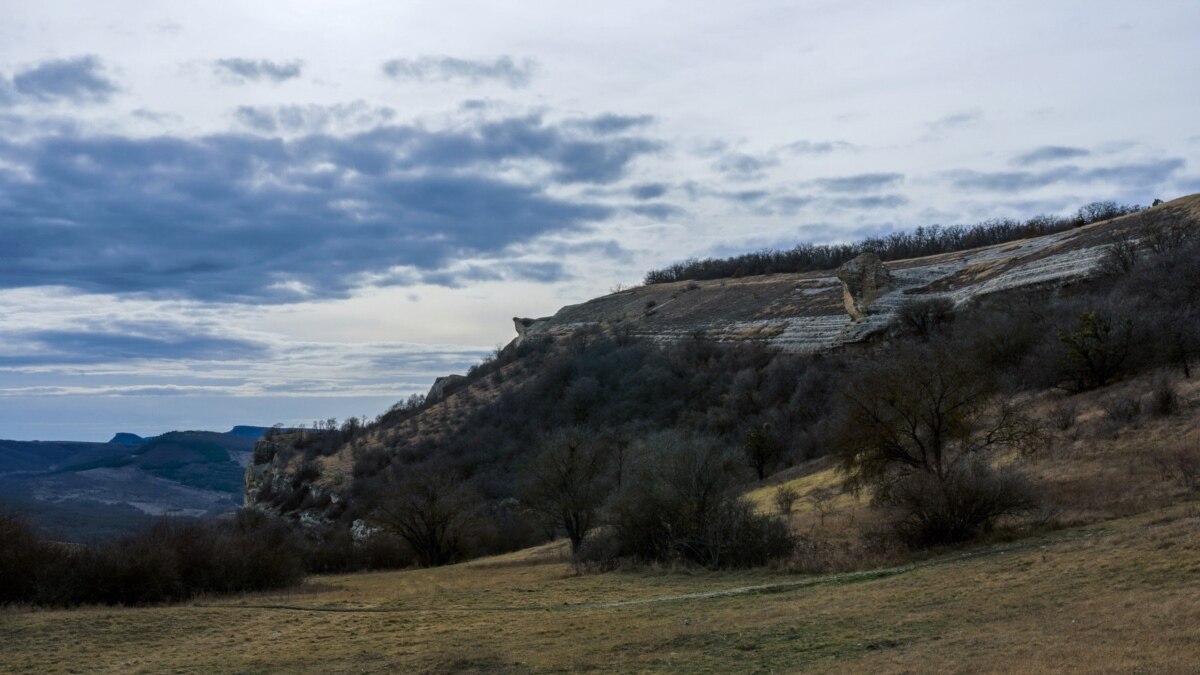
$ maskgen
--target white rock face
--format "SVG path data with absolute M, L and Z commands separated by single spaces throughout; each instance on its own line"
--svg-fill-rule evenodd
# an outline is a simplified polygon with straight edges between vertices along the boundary
M 563 336 L 587 327 L 605 327 L 655 341 L 672 341 L 700 337 L 721 341 L 762 342 L 787 352 L 806 353 L 825 351 L 864 340 L 888 327 L 902 303 L 917 298 L 947 298 L 958 305 L 989 294 L 1017 289 L 1062 285 L 1093 275 L 1103 255 L 1107 228 L 1120 227 L 1120 219 L 1040 237 L 961 252 L 884 263 L 871 253 L 847 263 L 836 272 L 768 275 L 735 279 L 660 284 L 633 288 L 576 305 L 566 306 L 549 319 L 515 319 L 519 342 L 529 335 Z

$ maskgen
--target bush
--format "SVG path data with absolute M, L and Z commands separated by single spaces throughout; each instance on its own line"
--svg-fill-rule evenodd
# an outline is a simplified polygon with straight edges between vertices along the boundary
M 1160 375 L 1155 378 L 1151 394 L 1151 412 L 1156 416 L 1162 417 L 1177 414 L 1182 406 L 1182 402 L 1171 380 L 1165 375 Z
M 982 458 L 969 458 L 953 467 L 942 480 L 927 472 L 911 471 L 898 474 L 877 497 L 877 501 L 892 517 L 895 531 L 905 543 L 914 548 L 963 542 L 991 529 L 999 518 L 1033 510 L 1037 503 L 1032 487 L 1026 478 L 1011 468 L 995 470 Z
M 686 562 L 716 568 L 756 566 L 789 554 L 794 543 L 786 525 L 776 518 L 756 514 L 751 504 L 735 492 L 741 481 L 741 466 L 736 453 L 706 438 L 664 431 L 651 437 L 641 445 L 631 474 L 610 502 L 606 511 L 606 528 L 579 552 L 582 560 L 627 558 L 640 562 Z
M 1048 414 L 1048 420 L 1053 427 L 1061 431 L 1065 431 L 1074 426 L 1078 416 L 1079 408 L 1078 404 L 1072 400 L 1067 400 L 1054 405 L 1050 410 Z
M 1109 420 L 1119 425 L 1129 425 L 1135 423 L 1142 415 L 1142 400 L 1136 393 L 1126 393 L 1111 396 L 1101 404 Z
M 784 516 L 790 515 L 799 496 L 798 492 L 793 488 L 789 486 L 785 486 L 778 488 L 774 495 L 774 502 L 780 514 Z
M 45 542 L 20 521 L 0 516 L 0 531 L 6 544 L 0 556 L 0 602 L 61 606 L 85 604 L 135 605 L 180 601 L 206 593 L 227 593 L 261 591 L 294 585 L 304 578 L 303 561 L 289 527 L 256 514 L 242 514 L 232 521 L 217 523 L 163 521 L 134 535 L 110 543 L 88 547 Z

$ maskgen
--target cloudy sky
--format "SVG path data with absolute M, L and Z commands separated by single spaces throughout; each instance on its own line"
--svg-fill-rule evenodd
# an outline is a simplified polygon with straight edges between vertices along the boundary
M 1180 2 L 931 1 L 639 2 L 192 2 L 0 0 L 0 438 L 102 440 L 117 430 L 143 433 L 376 414 L 441 374 L 460 371 L 514 336 L 511 316 L 539 316 L 638 281 L 646 270 L 679 259 L 812 241 L 836 241 L 923 225 L 1067 212 L 1097 198 L 1142 203 L 1200 191 L 1200 3 Z

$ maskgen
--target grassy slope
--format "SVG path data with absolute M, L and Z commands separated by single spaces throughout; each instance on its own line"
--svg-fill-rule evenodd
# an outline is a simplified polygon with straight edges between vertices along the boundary
M 549 551 L 440 569 L 319 578 L 298 592 L 138 610 L 97 608 L 63 612 L 6 612 L 0 615 L 0 670 L 151 672 L 167 671 L 408 672 L 459 670 L 532 672 L 560 670 L 733 672 L 816 670 L 901 671 L 1185 671 L 1200 659 L 1200 515 L 1185 505 L 1104 524 L 1060 532 L 1050 537 L 980 549 L 880 573 L 816 577 L 788 576 L 765 572 L 696 574 L 635 572 L 577 576 Z M 679 595 L 766 584 L 774 588 L 725 596 L 671 599 Z M 635 604 L 604 607 L 604 603 L 649 600 Z
M 805 575 L 763 570 L 748 572 L 647 571 L 576 575 L 556 545 L 441 569 L 316 578 L 292 593 L 206 600 L 185 606 L 138 609 L 89 608 L 71 611 L 0 610 L 0 671 L 235 672 L 547 672 L 572 670 L 689 672 L 846 671 L 871 672 L 1192 672 L 1200 657 L 1200 509 L 1195 494 L 1159 473 L 1152 451 L 1200 446 L 1200 382 L 1178 383 L 1192 407 L 1180 415 L 1114 427 L 1100 411 L 1109 398 L 1147 391 L 1148 377 L 1077 398 L 1081 421 L 1057 437 L 1054 448 L 1024 467 L 1042 487 L 1064 528 L 1039 535 L 944 553 L 917 562 L 850 574 Z M 804 496 L 835 482 L 829 461 L 795 469 L 750 495 L 767 511 L 776 486 L 789 483 L 802 494 L 791 520 L 798 532 L 850 544 L 871 516 L 865 504 L 841 495 L 825 519 Z M 1059 401 L 1049 394 L 1029 402 L 1032 410 L 1046 412 Z

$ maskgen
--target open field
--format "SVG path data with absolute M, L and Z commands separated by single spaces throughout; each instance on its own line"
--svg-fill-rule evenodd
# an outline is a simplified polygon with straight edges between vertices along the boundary
M 1056 671 L 1079 672 L 1192 672 L 1200 657 L 1200 514 L 1192 503 L 1018 542 L 960 551 L 909 566 L 842 575 L 805 576 L 766 571 L 739 573 L 651 571 L 577 575 L 554 546 L 442 569 L 313 578 L 304 588 L 290 593 L 202 601 L 183 606 L 135 609 L 91 608 L 69 611 L 4 611 L 0 616 L 0 670 L 7 672 L 428 672 L 679 671 L 696 672 L 836 671 L 905 672 Z

